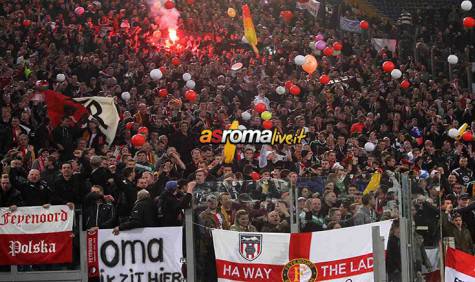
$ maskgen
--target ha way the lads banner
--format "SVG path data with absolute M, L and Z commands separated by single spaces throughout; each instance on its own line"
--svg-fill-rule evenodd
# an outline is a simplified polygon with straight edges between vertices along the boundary
M 385 239 L 385 248 L 386 246 L 392 221 L 381 222 L 340 229 L 319 232 L 291 234 L 273 233 L 247 233 L 219 230 L 212 230 L 216 261 L 218 281 L 320 281 L 337 281 L 368 282 L 373 281 L 372 226 L 380 226 L 380 233 Z
M 0 208 L 0 265 L 44 264 L 67 263 L 72 262 L 72 231 L 74 215 L 74 211 L 64 204 L 57 206 L 51 206 L 47 209 L 40 206 L 28 207 L 20 207 L 13 211 L 7 208 Z
M 166 227 L 162 228 L 143 228 L 120 232 L 117 236 L 112 234 L 112 229 L 102 229 L 88 233 L 87 240 L 87 256 L 89 277 L 100 277 L 100 281 L 182 281 L 183 276 L 181 271 L 182 251 L 182 227 Z

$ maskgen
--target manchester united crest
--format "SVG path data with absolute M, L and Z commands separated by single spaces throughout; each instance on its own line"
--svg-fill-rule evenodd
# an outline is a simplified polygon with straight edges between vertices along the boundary
M 296 281 L 301 282 L 315 282 L 317 278 L 317 269 L 315 265 L 310 261 L 306 259 L 301 258 L 299 259 L 295 259 L 287 263 L 284 267 L 282 273 L 282 282 L 292 282 Z
M 249 261 L 252 261 L 256 259 L 262 252 L 262 234 L 239 234 L 239 252 L 241 256 L 245 259 Z

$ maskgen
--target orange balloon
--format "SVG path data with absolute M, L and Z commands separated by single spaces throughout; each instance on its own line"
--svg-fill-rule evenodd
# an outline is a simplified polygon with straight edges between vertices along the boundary
M 317 69 L 318 65 L 316 58 L 312 55 L 306 55 L 304 64 L 302 66 L 303 70 L 309 74 L 312 74 Z

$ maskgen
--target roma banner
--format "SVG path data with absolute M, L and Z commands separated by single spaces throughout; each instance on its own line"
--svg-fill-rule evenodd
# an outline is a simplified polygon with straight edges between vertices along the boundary
M 447 250 L 445 264 L 445 281 L 450 282 L 455 281 L 453 282 L 475 281 L 475 256 L 466 253 L 456 249 L 448 248 Z
M 319 232 L 290 234 L 274 233 L 247 233 L 219 230 L 212 231 L 216 260 L 218 281 L 296 281 L 336 281 L 369 282 L 373 280 L 372 226 L 380 226 L 380 233 L 385 239 L 386 248 L 392 221 L 381 222 L 340 229 Z
M 98 122 L 98 126 L 100 130 L 106 137 L 107 142 L 111 144 L 114 140 L 120 118 L 113 98 L 111 97 L 101 97 L 93 96 L 95 97 L 75 98 L 73 100 L 83 105 L 88 111 L 90 115 L 89 117 L 90 121 L 92 119 Z
M 12 212 L 7 208 L 0 208 L 0 265 L 30 264 L 45 264 L 68 263 L 72 262 L 72 231 L 74 215 L 74 211 L 64 204 L 59 206 L 51 206 L 47 209 L 39 206 L 31 207 L 19 207 L 16 211 Z
M 112 234 L 112 229 L 101 229 L 92 232 L 88 232 L 87 241 L 87 256 L 89 277 L 100 277 L 100 281 L 182 281 L 183 277 L 181 270 L 182 252 L 182 227 L 165 227 L 161 228 L 143 228 L 126 231 L 121 231 L 117 236 Z

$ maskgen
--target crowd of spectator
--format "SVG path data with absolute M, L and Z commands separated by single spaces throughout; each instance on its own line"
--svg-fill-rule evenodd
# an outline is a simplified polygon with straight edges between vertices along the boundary
M 427 55 L 417 59 L 384 49 L 377 51 L 372 48 L 368 33 L 348 33 L 338 29 L 339 15 L 359 19 L 366 17 L 359 10 L 338 1 L 323 2 L 318 18 L 296 7 L 296 1 L 278 0 L 248 0 L 259 40 L 259 59 L 242 39 L 243 29 L 240 17 L 227 17 L 228 7 L 240 8 L 241 1 L 176 1 L 180 14 L 177 42 L 169 42 L 166 29 L 158 35 L 151 4 L 143 1 L 14 0 L 3 3 L 0 10 L 0 105 L 1 207 L 66 205 L 82 210 L 84 229 L 111 228 L 115 234 L 131 228 L 155 226 L 181 226 L 184 222 L 184 210 L 193 206 L 195 227 L 200 237 L 199 252 L 204 257 L 212 257 L 210 228 L 220 228 L 238 231 L 289 232 L 292 214 L 301 231 L 320 231 L 398 218 L 399 173 L 408 173 L 416 180 L 412 186 L 414 220 L 421 245 L 434 246 L 441 237 L 454 237 L 456 248 L 473 254 L 475 233 L 475 192 L 473 188 L 475 159 L 472 143 L 450 138 L 446 132 L 465 123 L 474 129 L 474 96 L 464 78 L 464 48 L 473 49 L 473 31 L 463 29 L 460 12 L 451 9 L 449 21 L 434 21 L 421 11 L 414 14 L 418 34 L 413 42 L 419 55 L 433 47 L 439 50 L 451 48 L 462 59 L 450 78 L 439 65 L 434 77 Z M 235 119 L 248 128 L 262 129 L 261 118 L 253 109 L 257 102 L 264 102 L 273 114 L 273 127 L 284 133 L 303 128 L 307 134 L 302 144 L 266 146 L 238 145 L 234 161 L 230 165 L 223 162 L 223 146 L 199 144 L 199 135 L 203 129 L 223 129 Z M 69 97 L 103 96 L 114 97 L 121 119 L 115 139 L 110 145 L 95 121 L 75 121 L 67 115 L 55 129 L 49 123 L 45 103 L 37 84 L 39 80 L 48 82 L 48 87 Z M 338 41 L 344 46 L 341 55 L 329 57 L 318 55 L 312 45 L 318 32 L 324 36 L 328 45 Z M 369 18 L 373 35 L 396 36 L 409 28 Z M 409 89 L 402 89 L 397 81 L 381 70 L 381 63 L 392 59 L 410 83 Z M 295 55 L 317 54 L 318 70 L 309 76 L 294 64 Z M 196 83 L 197 101 L 191 103 L 182 98 L 187 88 L 182 75 L 189 72 Z M 147 142 L 139 148 L 132 146 L 130 139 L 140 127 L 148 127 Z M 289 81 L 301 87 L 300 95 L 277 95 L 275 89 Z M 362 194 L 372 175 L 377 171 L 383 175 L 375 193 Z M 400 260 L 388 261 L 388 269 L 396 278 L 400 270 Z M 154 82 L 148 74 L 153 68 L 161 68 L 164 78 Z M 322 86 L 317 78 L 324 73 L 339 81 Z M 280 16 L 281 10 L 292 10 L 292 22 L 284 22 Z M 389 246 L 397 246 L 399 232 L 395 226 Z M 201 271 L 203 281 L 212 281 L 210 271 Z M 374 152 L 363 149 L 367 141 L 376 144 Z M 238 62 L 244 64 L 242 69 L 233 72 L 231 65 Z M 249 121 L 242 120 L 244 110 L 253 114 Z M 121 92 L 131 93 L 131 100 L 121 100 Z M 85 8 L 85 14 L 74 13 L 78 5 Z M 296 199 L 295 212 L 289 209 L 291 199 Z M 168 89 L 166 98 L 158 95 L 160 89 Z M 57 74 L 65 74 L 66 81 L 57 81 Z M 421 132 L 422 142 L 414 134 L 415 128 Z

